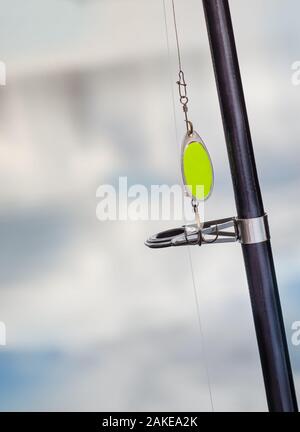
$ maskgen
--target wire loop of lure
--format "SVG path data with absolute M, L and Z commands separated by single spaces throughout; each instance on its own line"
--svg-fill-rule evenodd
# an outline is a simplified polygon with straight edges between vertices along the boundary
M 189 120 L 188 115 L 188 105 L 189 99 L 187 95 L 187 85 L 185 79 L 184 72 L 180 69 L 178 76 L 179 76 L 179 80 L 177 82 L 179 94 L 179 99 L 183 109 L 186 126 L 188 135 L 192 135 L 193 131 L 193 125 L 191 121 Z

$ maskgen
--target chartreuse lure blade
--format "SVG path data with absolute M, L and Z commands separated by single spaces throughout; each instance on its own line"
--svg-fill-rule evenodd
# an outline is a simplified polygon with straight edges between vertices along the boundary
M 204 201 L 211 195 L 214 182 L 214 177 L 213 168 L 210 156 L 206 147 L 200 137 L 195 131 L 191 135 L 187 134 L 184 140 L 182 148 L 181 161 L 183 182 L 185 187 L 186 193 L 192 198 L 197 201 Z

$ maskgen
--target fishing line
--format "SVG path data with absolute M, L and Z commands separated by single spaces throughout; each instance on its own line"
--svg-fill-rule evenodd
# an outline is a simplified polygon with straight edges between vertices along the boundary
M 205 373 L 209 392 L 211 408 L 214 413 L 214 406 L 212 394 L 211 383 L 208 365 L 206 347 L 201 317 L 199 295 L 196 285 L 196 281 L 190 246 L 187 247 L 188 254 L 188 258 L 191 271 L 194 298 L 195 300 L 197 316 L 201 342 L 201 346 L 204 362 Z M 172 98 L 174 125 L 174 130 L 177 143 L 178 141 L 178 128 L 176 116 L 175 98 L 172 80 L 172 74 L 171 53 L 167 17 L 166 0 L 163 0 L 163 6 L 165 29 L 166 42 L 168 55 L 169 71 L 169 76 Z M 178 32 L 174 0 L 171 0 L 176 42 L 177 54 L 179 70 L 179 77 L 183 74 L 182 69 L 182 64 Z M 188 117 L 185 117 L 187 128 L 187 132 L 189 133 Z M 186 90 L 186 85 L 184 80 L 184 87 Z M 177 82 L 180 90 L 180 82 Z M 184 109 L 186 115 L 188 111 Z M 186 98 L 188 103 L 187 96 Z

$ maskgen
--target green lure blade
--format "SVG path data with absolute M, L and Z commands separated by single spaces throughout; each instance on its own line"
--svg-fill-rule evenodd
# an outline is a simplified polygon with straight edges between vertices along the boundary
M 181 159 L 181 164 L 182 176 L 186 194 L 196 201 L 205 201 L 212 193 L 214 182 L 214 175 L 212 162 L 208 151 L 204 143 L 198 134 L 194 131 L 190 134 L 187 133 L 182 144 Z

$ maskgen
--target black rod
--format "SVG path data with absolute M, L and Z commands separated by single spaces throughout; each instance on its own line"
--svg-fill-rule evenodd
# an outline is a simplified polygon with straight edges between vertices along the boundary
M 236 203 L 238 217 L 243 219 L 258 218 L 265 214 L 256 167 L 245 102 L 228 0 L 203 0 L 204 9 L 219 98 Z M 270 240 L 259 243 L 242 245 L 244 259 L 259 350 L 269 410 L 280 412 L 293 412 L 298 411 L 295 391 L 277 284 Z

